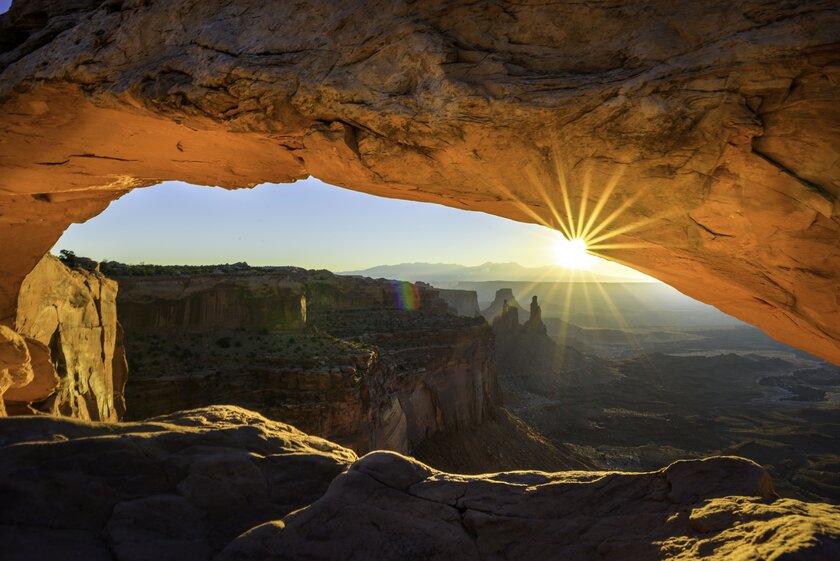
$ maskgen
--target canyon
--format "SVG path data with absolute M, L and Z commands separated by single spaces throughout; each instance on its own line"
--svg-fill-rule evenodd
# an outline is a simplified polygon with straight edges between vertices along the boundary
M 136 420 L 219 403 L 239 405 L 364 453 L 378 448 L 408 453 L 434 433 L 468 428 L 479 424 L 501 406 L 496 382 L 492 332 L 481 318 L 459 316 L 434 288 L 421 284 L 342 276 L 290 267 L 254 268 L 228 273 L 194 274 L 184 267 L 179 275 L 138 275 L 142 268 L 108 263 L 103 266 L 119 282 L 118 315 L 126 335 L 126 350 L 132 374 L 126 387 L 127 419 Z M 476 294 L 450 290 L 446 296 L 457 304 L 475 302 Z
M 784 497 L 835 503 L 840 500 L 840 457 L 836 440 L 840 430 L 840 369 L 776 342 L 762 334 L 719 313 L 699 318 L 685 311 L 704 310 L 685 299 L 673 299 L 666 287 L 634 285 L 598 289 L 547 283 L 539 286 L 532 284 L 495 292 L 508 299 L 538 291 L 549 310 L 583 299 L 563 319 L 544 313 L 536 295 L 532 297 L 528 321 L 519 322 L 519 309 L 507 303 L 493 321 L 497 375 L 506 408 L 547 440 L 593 469 L 649 471 L 682 459 L 733 455 L 745 457 L 762 465 L 772 476 L 776 490 Z M 613 324 L 599 318 L 601 309 L 614 305 L 613 298 L 625 304 Z M 605 327 L 581 327 L 570 320 L 585 319 Z M 490 283 L 481 291 L 486 295 L 497 283 Z
M 840 510 L 835 506 L 837 458 L 821 455 L 837 441 L 830 413 L 800 404 L 827 402 L 835 371 L 822 367 L 795 370 L 765 357 L 722 356 L 719 370 L 694 369 L 691 355 L 610 356 L 619 346 L 590 341 L 604 357 L 564 338 L 571 329 L 582 344 L 592 330 L 544 317 L 537 296 L 526 311 L 506 286 L 483 311 L 477 296 L 423 284 L 349 277 L 286 266 L 254 273 L 244 264 L 184 270 L 67 259 L 69 268 L 47 253 L 67 227 L 95 216 L 124 194 L 168 180 L 235 189 L 314 178 L 379 196 L 437 203 L 541 225 L 587 242 L 592 252 L 631 266 L 825 361 L 840 365 L 840 13 L 836 1 L 582 2 L 281 2 L 198 0 L 17 0 L 0 19 L 0 505 L 2 553 L 12 561 L 78 557 L 95 560 L 388 559 L 835 559 L 840 557 Z M 607 426 L 616 438 L 653 436 L 683 403 L 690 420 L 679 428 L 713 457 L 672 461 L 690 448 L 656 442 L 589 445 Z M 733 367 L 743 369 L 745 381 L 728 398 L 717 395 Z M 743 411 L 708 409 L 708 397 L 743 401 Z M 658 380 L 651 362 L 686 373 L 678 382 Z M 769 469 L 730 454 L 761 455 Z M 679 337 L 656 348 L 687 346 Z M 798 406 L 777 413 L 792 394 Z
M 246 265 L 195 267 L 128 266 L 112 262 L 98 263 L 71 255 L 64 262 L 48 255 L 26 280 L 21 298 L 21 326 L 55 314 L 57 305 L 88 305 L 93 287 L 111 309 L 100 329 L 124 329 L 115 352 L 132 367 L 125 391 L 125 421 L 94 423 L 83 409 L 51 409 L 37 403 L 0 423 L 0 488 L 8 498 L 0 512 L 0 530 L 10 560 L 53 558 L 72 549 L 90 559 L 330 559 L 373 558 L 488 559 L 552 558 L 558 550 L 571 559 L 713 559 L 747 549 L 761 555 L 773 552 L 804 559 L 830 559 L 840 551 L 840 508 L 788 497 L 803 494 L 803 477 L 814 477 L 809 500 L 831 497 L 828 463 L 797 469 L 793 487 L 781 471 L 774 476 L 748 459 L 725 456 L 668 462 L 669 446 L 653 452 L 653 461 L 668 466 L 638 473 L 602 470 L 603 449 L 593 452 L 597 434 L 584 436 L 587 396 L 598 386 L 598 407 L 635 395 L 628 385 L 617 398 L 605 384 L 630 376 L 608 360 L 559 345 L 549 337 L 538 297 L 533 296 L 523 324 L 513 290 L 496 290 L 501 308 L 490 325 L 481 317 L 456 315 L 453 303 L 478 302 L 476 292 L 449 290 L 446 298 L 428 284 L 342 276 L 292 267 L 251 268 Z M 77 378 L 56 363 L 55 403 L 74 390 L 80 402 L 98 398 L 103 388 L 67 385 Z M 527 396 L 568 395 L 570 414 L 539 414 Z M 59 314 L 64 343 L 77 346 L 84 338 L 70 336 L 82 315 Z M 507 404 L 529 420 L 530 426 L 503 409 L 496 367 Z M 554 439 L 558 422 L 572 435 L 573 446 Z M 650 395 L 634 403 L 640 411 L 661 399 Z M 782 465 L 767 457 L 773 469 L 799 459 L 788 453 Z M 733 450 L 750 456 L 762 451 L 754 446 Z M 422 462 L 457 471 L 479 475 L 454 475 Z M 682 408 L 685 400 L 672 394 L 666 398 Z M 786 498 L 780 498 L 773 483 L 782 483 Z M 616 425 L 613 440 L 628 439 Z M 650 429 L 630 424 L 632 435 Z M 56 300 L 70 289 L 75 297 Z M 56 459 L 73 457 L 69 466 Z

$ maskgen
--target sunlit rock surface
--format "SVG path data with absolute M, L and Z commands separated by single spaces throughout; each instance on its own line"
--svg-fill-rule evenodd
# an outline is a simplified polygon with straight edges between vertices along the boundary
M 267 3 L 255 0 L 228 2 L 199 0 L 47 2 L 18 0 L 0 20 L 0 239 L 5 241 L 0 259 L 0 320 L 10 326 L 21 281 L 69 224 L 90 218 L 128 190 L 170 179 L 234 188 L 313 176 L 331 183 L 379 195 L 440 203 L 589 234 L 605 255 L 629 264 L 813 354 L 840 364 L 840 166 L 839 8 L 834 0 L 802 3 L 775 1 L 552 3 L 350 2 Z
M 96 272 L 76 268 L 70 269 L 53 256 L 47 254 L 26 278 L 21 291 L 17 311 L 16 328 L 24 337 L 28 348 L 33 376 L 24 384 L 18 384 L 7 389 L 2 396 L 9 414 L 31 414 L 36 411 L 88 420 L 118 421 L 125 411 L 123 391 L 127 375 L 126 358 L 116 309 L 117 283 Z
M 725 457 L 679 462 L 653 473 L 590 472 L 512 472 L 478 476 L 462 476 L 435 471 L 408 458 L 383 451 L 364 456 L 333 482 L 326 494 L 307 509 L 289 515 L 281 522 L 256 527 L 237 539 L 218 557 L 219 561 L 262 560 L 422 559 L 427 560 L 571 560 L 618 559 L 625 561 L 660 559 L 772 559 L 829 560 L 840 553 L 840 508 L 775 498 L 768 474 L 756 464 L 740 458 Z
M 13 330 L 4 326 L 0 326 L 0 398 L 7 392 L 26 387 L 32 384 L 35 378 L 31 362 L 31 356 L 25 339 Z M 6 411 L 2 398 L 0 401 L 0 415 L 4 415 Z M 47 385 L 54 386 L 54 382 Z
M 0 419 L 0 536 L 3 561 L 77 559 L 89 561 L 209 560 L 241 532 L 310 504 L 325 492 L 331 480 L 357 458 L 352 451 L 240 408 L 218 406 L 177 413 L 140 423 L 95 423 L 44 417 L 23 417 Z

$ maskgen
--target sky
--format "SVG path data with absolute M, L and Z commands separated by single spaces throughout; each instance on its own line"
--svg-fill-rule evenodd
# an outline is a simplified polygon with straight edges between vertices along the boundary
M 264 184 L 251 189 L 229 190 L 170 182 L 132 191 L 110 205 L 103 213 L 85 223 L 71 226 L 54 247 L 55 253 L 64 248 L 97 260 L 114 260 L 129 263 L 182 264 L 209 264 L 245 261 L 252 265 L 287 265 L 343 271 L 410 262 L 455 263 L 470 266 L 490 262 L 516 262 L 529 267 L 553 264 L 558 233 L 541 226 L 521 223 L 478 212 L 465 211 L 434 204 L 383 198 L 335 187 L 311 178 L 291 184 Z M 642 277 L 641 273 L 599 259 L 591 269 L 601 274 Z

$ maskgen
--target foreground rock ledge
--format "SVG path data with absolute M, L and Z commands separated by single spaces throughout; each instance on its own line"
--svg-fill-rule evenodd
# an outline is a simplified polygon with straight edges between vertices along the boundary
M 17 0 L 0 21 L 0 321 L 10 326 L 21 281 L 69 224 L 93 217 L 126 191 L 169 179 L 234 188 L 314 176 L 334 184 L 379 195 L 440 203 L 559 228 L 562 223 L 585 224 L 602 199 L 605 203 L 592 226 L 614 236 L 601 251 L 760 328 L 777 338 L 840 365 L 840 102 L 840 10 L 835 0 L 788 1 L 712 0 L 704 2 L 399 2 L 381 1 L 284 3 L 255 0 L 79 0 L 75 1 Z M 560 192 L 565 180 L 569 193 L 568 205 Z
M 225 550 L 218 560 L 325 560 L 362 559 L 393 560 L 594 560 L 715 559 L 764 560 L 773 559 L 828 560 L 840 555 L 840 508 L 775 498 L 767 471 L 746 459 L 728 457 L 678 462 L 655 473 L 592 472 L 513 472 L 479 476 L 462 476 L 438 472 L 408 458 L 389 452 L 374 452 L 362 458 L 333 482 L 325 496 L 308 508 L 245 533 Z
M 216 406 L 171 414 L 140 423 L 95 423 L 47 417 L 17 417 L 0 419 L 0 542 L 4 561 L 77 559 L 86 561 L 209 560 L 239 534 L 259 524 L 308 505 L 323 494 L 332 479 L 356 459 L 354 452 L 241 408 Z
M 728 456 L 678 463 L 653 473 L 586 472 L 515 472 L 466 477 L 440 472 L 396 453 L 374 452 L 357 461 L 353 452 L 238 407 L 216 406 L 181 412 L 140 423 L 96 423 L 44 417 L 0 418 L 0 534 L 4 561 L 75 559 L 111 561 L 382 560 L 567 560 L 740 559 L 829 560 L 840 554 L 840 508 L 775 498 L 768 474 L 753 462 Z

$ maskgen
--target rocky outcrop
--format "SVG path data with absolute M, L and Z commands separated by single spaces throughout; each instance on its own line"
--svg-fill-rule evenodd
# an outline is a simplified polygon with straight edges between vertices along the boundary
M 468 290 L 446 289 L 437 288 L 436 290 L 439 297 L 447 303 L 450 308 L 450 312 L 460 316 L 469 317 L 477 317 L 481 314 L 478 302 L 477 292 Z
M 508 303 L 508 300 L 504 300 L 500 313 L 492 319 L 492 325 L 495 333 L 499 334 L 516 333 L 520 331 L 521 326 L 519 322 L 519 308 L 515 303 L 512 305 Z
M 516 321 L 518 322 L 520 318 L 527 320 L 529 316 L 529 312 L 520 306 L 510 288 L 502 288 L 497 290 L 493 301 L 488 307 L 481 311 L 481 315 L 489 322 L 492 323 L 500 316 L 507 311 L 509 314 L 511 309 L 516 311 Z
M 209 560 L 239 534 L 259 524 L 278 519 L 313 502 L 325 492 L 332 479 L 356 459 L 354 452 L 239 408 L 218 406 L 178 413 L 140 423 L 89 423 L 75 420 L 41 417 L 0 419 L 0 489 L 4 498 L 0 513 L 0 533 L 5 561 L 21 561 L 76 558 L 88 561 L 142 561 L 156 559 Z
M 528 3 L 366 2 L 342 5 L 321 1 L 293 4 L 192 0 L 47 2 L 18 0 L 0 20 L 0 148 L 0 239 L 15 241 L 0 254 L 0 321 L 10 326 L 21 282 L 69 224 L 90 218 L 126 191 L 168 178 L 233 188 L 312 177 L 372 194 L 434 202 L 540 224 L 588 239 L 600 254 L 626 263 L 810 353 L 840 364 L 840 246 L 838 65 L 840 11 L 834 1 L 756 3 L 748 0 L 698 2 Z
M 24 388 L 32 384 L 35 378 L 31 362 L 31 356 L 25 340 L 17 333 L 8 327 L 0 326 L 0 416 L 5 415 L 6 411 L 3 396 L 10 391 L 16 391 L 20 388 Z M 47 385 L 50 389 L 54 388 L 56 381 L 47 379 Z
M 384 412 L 382 417 L 389 420 L 387 445 L 373 447 L 411 452 L 427 438 L 438 432 L 457 431 L 475 426 L 494 414 L 501 403 L 501 396 L 496 377 L 493 332 L 482 318 L 455 318 L 445 313 L 358 310 L 331 314 L 318 322 L 319 327 L 339 337 L 361 341 L 378 349 L 384 374 L 372 387 L 371 402 Z
M 539 336 L 547 336 L 547 329 L 542 320 L 541 308 L 538 303 L 538 297 L 534 294 L 530 306 L 530 313 L 528 319 L 523 326 L 524 331 L 529 334 L 533 334 Z
M 828 560 L 840 553 L 840 509 L 826 504 L 811 504 L 775 498 L 768 474 L 759 466 L 741 458 L 721 457 L 676 463 L 655 473 L 593 472 L 516 472 L 477 476 L 449 475 L 393 453 L 378 452 L 366 455 L 333 482 L 326 494 L 310 507 L 287 516 L 281 523 L 268 523 L 246 532 L 225 549 L 218 561 L 250 559 L 271 560 L 353 559 L 504 560 L 568 560 L 619 559 L 623 561 L 726 559 L 769 559 Z
M 650 473 L 522 471 L 473 476 L 442 473 L 396 453 L 374 452 L 358 460 L 352 451 L 240 408 L 218 406 L 177 413 L 139 423 L 95 423 L 47 417 L 0 418 L 0 530 L 4 560 L 63 559 L 73 556 L 90 561 L 144 561 L 158 558 L 191 561 L 394 559 L 520 559 L 621 560 L 754 558 L 814 561 L 834 559 L 840 551 L 840 510 L 835 506 L 776 498 L 768 474 L 756 464 L 739 458 L 721 457 L 677 463 Z
M 542 392 L 573 384 L 589 387 L 594 383 L 613 377 L 613 371 L 606 361 L 594 355 L 585 354 L 572 345 L 560 344 L 547 335 L 547 329 L 542 320 L 541 310 L 536 296 L 532 296 L 529 318 L 523 325 L 519 321 L 520 308 L 514 299 L 512 306 L 505 298 L 500 313 L 492 320 L 492 327 L 495 337 L 495 350 L 497 374 L 503 390 L 509 395 L 522 390 Z M 497 293 L 497 299 L 512 296 L 511 289 L 499 289 Z M 488 314 L 492 307 L 482 313 Z
M 133 374 L 126 389 L 129 419 L 137 420 L 178 410 L 220 403 L 237 404 L 362 452 L 384 448 L 408 453 L 433 433 L 475 426 L 491 415 L 501 400 L 495 377 L 493 334 L 482 318 L 453 318 L 447 305 L 429 285 L 333 275 L 327 271 L 309 271 L 286 266 L 226 274 L 187 274 L 176 277 L 121 276 L 118 313 L 127 333 L 127 351 Z
M 67 416 L 85 420 L 117 421 L 125 411 L 123 391 L 127 376 L 126 360 L 116 313 L 117 283 L 96 272 L 79 269 L 70 269 L 53 256 L 47 254 L 27 277 L 21 290 L 17 311 L 16 328 L 25 338 L 32 375 L 25 383 L 14 385 L 2 395 L 9 414 L 31 414 L 37 412 Z

